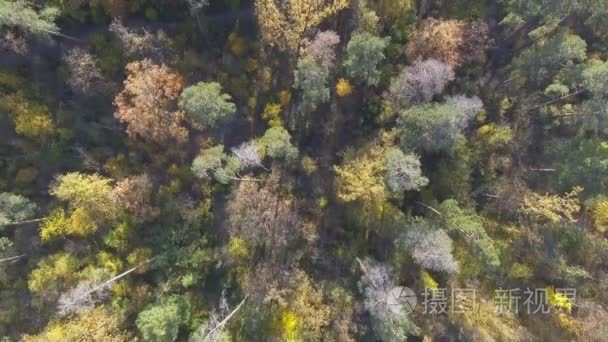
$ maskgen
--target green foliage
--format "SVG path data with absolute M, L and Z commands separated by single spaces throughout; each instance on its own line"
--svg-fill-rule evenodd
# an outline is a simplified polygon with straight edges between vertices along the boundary
M 195 85 L 185 88 L 180 97 L 178 105 L 180 109 L 186 112 L 193 125 L 200 128 L 212 128 L 221 122 L 227 121 L 233 118 L 237 107 L 231 101 L 231 96 L 221 92 L 222 88 L 220 84 L 216 82 L 210 82 L 208 83 L 200 82 Z
M 388 189 L 395 193 L 400 193 L 404 191 L 417 191 L 428 184 L 428 179 L 422 175 L 421 164 L 417 155 L 413 154 L 404 154 L 399 148 L 389 148 L 384 155 L 384 160 L 386 171 L 386 184 Z
M 32 34 L 42 37 L 46 37 L 50 34 L 58 34 L 59 30 L 54 22 L 59 14 L 59 10 L 54 7 L 45 7 L 38 12 L 31 3 L 24 0 L 0 0 L 0 26 L 6 26 L 17 27 Z
M 515 75 L 528 82 L 528 86 L 540 86 L 547 85 L 550 80 L 561 70 L 567 67 L 586 60 L 587 44 L 582 38 L 566 31 L 561 31 L 546 41 L 542 41 L 536 45 L 522 51 L 522 53 L 514 59 L 513 64 L 515 68 Z
M 241 169 L 241 165 L 237 159 L 226 155 L 224 152 L 224 145 L 218 145 L 210 148 L 203 149 L 197 158 L 193 161 L 192 168 L 192 172 L 198 177 L 202 179 L 208 179 L 212 178 L 223 184 L 227 184 L 238 178 L 237 172 Z
M 390 38 L 381 38 L 366 32 L 354 34 L 347 45 L 346 52 L 347 56 L 344 62 L 344 66 L 349 76 L 360 80 L 370 85 L 377 85 L 380 80 L 380 72 L 378 69 L 379 64 L 384 60 L 385 56 L 383 51 L 388 45 Z
M 498 252 L 492 240 L 488 235 L 484 228 L 482 218 L 476 214 L 467 212 L 459 207 L 455 200 L 446 200 L 441 205 L 439 209 L 442 214 L 442 218 L 446 229 L 467 243 L 472 249 L 471 253 L 478 253 L 481 257 L 485 265 L 486 269 L 491 271 L 496 269 L 500 266 L 500 262 Z
M 190 311 L 189 303 L 182 297 L 171 297 L 163 303 L 156 305 L 150 306 L 143 311 L 139 313 L 136 322 L 137 327 L 144 341 L 157 342 L 171 342 L 176 340 L 179 330 L 180 325 L 184 323 L 189 319 Z
M 39 262 L 36 268 L 30 273 L 28 281 L 28 287 L 30 291 L 40 294 L 47 293 L 55 291 L 63 285 L 70 285 L 75 282 L 77 275 L 77 271 L 80 266 L 81 262 L 77 257 L 66 253 L 58 253 L 49 256 Z
M 601 193 L 606 191 L 608 183 L 608 142 L 602 140 L 597 138 L 586 138 L 583 134 L 576 137 L 565 141 L 556 141 L 547 148 L 547 154 L 554 160 L 559 160 L 559 166 L 557 169 L 559 191 L 567 191 L 571 189 L 575 186 L 580 186 L 584 188 L 586 193 L 591 194 Z
M 8 193 L 0 193 L 0 231 L 6 224 L 18 223 L 32 218 L 38 209 L 36 205 L 24 197 L 16 194 Z
M 298 151 L 297 147 L 293 146 L 291 142 L 291 136 L 287 130 L 280 126 L 275 126 L 268 129 L 262 137 L 257 140 L 262 154 L 273 158 L 283 160 L 287 162 L 292 162 L 298 157 Z
M 302 94 L 302 99 L 300 109 L 305 112 L 312 112 L 322 103 L 327 102 L 329 99 L 330 93 L 328 85 L 328 79 L 329 73 L 328 69 L 319 64 L 311 55 L 306 55 L 298 60 L 297 67 L 294 73 L 294 88 L 300 90 Z
M 454 101 L 450 101 L 441 104 L 431 103 L 412 107 L 401 112 L 397 122 L 401 135 L 401 144 L 404 149 L 413 149 L 425 152 L 451 152 L 458 139 L 461 135 L 463 130 L 468 124 L 469 120 L 475 112 L 468 112 L 460 109 Z

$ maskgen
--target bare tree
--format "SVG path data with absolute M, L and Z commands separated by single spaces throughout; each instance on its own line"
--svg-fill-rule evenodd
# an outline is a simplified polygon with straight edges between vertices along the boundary
M 58 314 L 61 316 L 66 316 L 74 314 L 80 314 L 93 309 L 96 303 L 106 297 L 108 288 L 107 286 L 102 287 L 95 291 L 91 291 L 94 286 L 93 282 L 87 281 L 81 282 L 75 287 L 62 294 L 58 301 Z
M 388 93 L 385 96 L 393 105 L 395 112 L 396 110 L 420 103 L 429 101 L 436 95 L 441 94 L 448 83 L 455 78 L 455 73 L 449 65 L 436 59 L 430 59 L 424 60 L 417 59 L 412 66 L 406 66 L 398 76 L 392 80 Z
M 74 48 L 67 52 L 63 59 L 68 68 L 69 72 L 68 84 L 73 91 L 77 93 L 88 95 L 105 90 L 107 86 L 107 82 L 105 81 L 100 69 L 97 65 L 95 58 L 89 53 L 79 48 Z
M 229 321 L 243 306 L 247 300 L 247 296 L 231 311 L 225 296 L 225 292 L 223 290 L 219 305 L 217 309 L 212 310 L 207 320 L 190 339 L 190 342 L 215 342 L 221 339 L 225 326 Z
M 308 46 L 306 50 L 310 55 L 312 55 L 319 64 L 328 69 L 334 66 L 336 57 L 336 53 L 335 50 L 337 45 L 340 41 L 339 35 L 333 31 L 329 30 L 323 31 L 317 33 L 314 39 Z
M 250 142 L 245 142 L 236 147 L 231 148 L 232 154 L 239 162 L 242 167 L 246 167 L 257 166 L 261 167 L 268 172 L 268 170 L 261 162 L 261 158 L 257 144 L 253 141 L 248 141 Z
M 301 224 L 297 209 L 293 197 L 283 193 L 280 187 L 280 176 L 279 172 L 272 172 L 263 184 L 251 182 L 241 182 L 233 192 L 227 205 L 227 229 L 231 236 L 241 238 L 253 245 L 265 245 L 270 246 L 272 251 L 279 247 L 286 246 L 289 242 L 299 236 Z
M 448 235 L 444 230 L 437 228 L 425 221 L 418 221 L 411 225 L 410 229 L 400 240 L 400 245 L 410 252 L 415 262 L 425 269 L 441 272 L 453 273 L 458 270 L 458 264 L 451 254 L 452 250 L 452 241 Z

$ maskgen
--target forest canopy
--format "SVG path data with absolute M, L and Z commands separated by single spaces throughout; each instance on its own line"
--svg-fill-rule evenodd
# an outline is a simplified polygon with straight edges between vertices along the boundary
M 608 334 L 608 14 L 608 2 L 593 0 L 171 0 L 0 0 L 0 342 L 200 341 L 606 341 Z

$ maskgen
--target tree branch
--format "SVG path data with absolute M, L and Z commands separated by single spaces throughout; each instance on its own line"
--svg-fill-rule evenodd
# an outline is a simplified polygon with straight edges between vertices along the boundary
M 22 254 L 22 255 L 10 257 L 8 258 L 0 259 L 0 263 L 2 263 L 13 260 L 17 260 L 23 257 L 27 256 L 27 254 Z
M 203 340 L 203 342 L 207 341 L 207 340 L 211 334 L 215 332 L 216 330 L 220 329 L 238 312 L 244 304 L 248 297 L 248 294 L 230 314 L 229 314 L 217 325 L 206 334 Z
M 442 216 L 442 213 L 434 208 L 421 202 L 417 201 L 415 203 L 424 207 L 432 211 L 437 214 L 437 215 Z

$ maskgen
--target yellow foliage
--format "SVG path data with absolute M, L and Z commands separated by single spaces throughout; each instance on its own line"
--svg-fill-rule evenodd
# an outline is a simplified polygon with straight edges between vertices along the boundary
M 118 274 L 122 270 L 124 266 L 122 261 L 116 256 L 102 250 L 97 256 L 97 260 L 100 267 L 106 270 L 110 274 L 114 275 Z
M 298 319 L 296 314 L 292 311 L 288 310 L 284 310 L 281 316 L 281 328 L 282 336 L 285 341 L 297 341 L 298 333 Z
M 238 57 L 242 56 L 246 49 L 246 41 L 235 32 L 231 32 L 228 37 L 227 39 L 228 45 L 228 49 L 234 56 Z
M 279 92 L 279 104 L 283 107 L 287 106 L 290 103 L 291 99 L 291 92 L 288 90 L 283 90 Z
M 595 225 L 596 230 L 601 233 L 605 232 L 608 228 L 608 200 L 600 200 L 595 206 L 592 211 L 592 215 Z
M 421 276 L 423 283 L 424 287 L 430 289 L 437 289 L 439 285 L 437 281 L 434 279 L 432 277 L 427 271 L 423 271 L 421 272 Z
M 76 276 L 76 273 L 80 265 L 79 261 L 76 257 L 66 253 L 56 253 L 40 261 L 35 269 L 30 273 L 28 281 L 28 287 L 32 292 L 41 293 L 48 289 L 50 285 L 58 281 L 69 282 L 73 282 Z
M 238 260 L 241 259 L 247 259 L 249 256 L 249 248 L 247 245 L 246 241 L 241 238 L 235 237 L 230 239 L 226 247 L 226 251 L 232 259 Z
M 570 336 L 575 337 L 580 337 L 580 332 L 581 334 L 583 328 L 581 323 L 577 321 L 567 314 L 560 312 L 553 316 L 552 316 L 556 322 L 559 327 Z M 579 340 L 584 341 L 584 338 Z
M 83 313 L 76 317 L 65 321 L 53 321 L 39 334 L 34 336 L 26 335 L 22 337 L 21 342 L 62 342 L 66 341 L 75 342 L 96 342 L 100 341 L 111 342 L 122 342 L 133 341 L 132 337 L 120 330 L 123 319 L 117 313 L 113 313 L 101 308 L 96 309 Z
M 552 286 L 547 289 L 547 298 L 549 305 L 555 308 L 563 310 L 568 313 L 570 313 L 572 308 L 572 304 L 566 295 L 562 293 L 556 292 Z
M 17 134 L 32 138 L 44 138 L 53 135 L 56 129 L 46 106 L 28 102 L 23 98 L 16 96 L 12 96 L 5 98 L 6 102 L 5 106 L 14 114 L 15 130 Z
M 310 156 L 307 155 L 302 158 L 301 164 L 303 171 L 304 169 L 305 174 L 310 175 L 317 171 L 318 167 L 318 166 L 315 160 L 310 157 Z
M 141 265 L 147 261 L 152 257 L 152 251 L 148 248 L 137 248 L 130 253 L 127 257 L 127 261 L 130 266 L 133 267 Z M 146 272 L 147 267 L 141 267 L 135 272 L 140 274 Z
M 68 218 L 67 218 L 63 209 L 56 209 L 43 221 L 40 227 L 40 235 L 43 242 L 45 242 L 57 237 L 68 236 L 66 235 L 84 237 L 92 234 L 96 232 L 98 228 L 96 224 L 91 219 L 86 210 L 79 207 L 74 210 Z
M 306 0 L 287 0 L 280 2 L 273 0 L 256 0 L 255 4 L 258 24 L 263 40 L 271 46 L 275 46 L 282 50 L 286 50 L 296 54 L 301 46 L 306 31 L 315 27 L 326 19 L 349 6 L 349 0 L 332 0 L 328 1 Z
M 280 104 L 272 103 L 268 103 L 265 107 L 261 117 L 268 122 L 269 127 L 280 126 L 284 126 L 281 118 L 282 108 Z
M 348 80 L 344 79 L 345 78 L 340 78 L 337 83 L 336 86 L 336 92 L 338 96 L 343 97 L 350 95 L 352 92 L 352 87 Z
M 533 218 L 548 221 L 553 223 L 557 223 L 563 220 L 569 222 L 575 222 L 576 220 L 574 216 L 581 210 L 579 197 L 578 196 L 584 190 L 580 187 L 574 187 L 571 192 L 562 197 L 555 195 L 540 195 L 536 193 L 529 193 L 524 196 L 522 207 L 522 212 L 527 215 Z
M 348 156 L 344 165 L 340 166 L 333 166 L 337 176 L 337 197 L 344 202 L 350 202 L 359 201 L 376 204 L 383 201 L 385 197 L 385 188 L 383 180 L 384 166 L 382 156 L 383 149 L 379 146 L 375 145 L 365 151 L 356 155 Z

